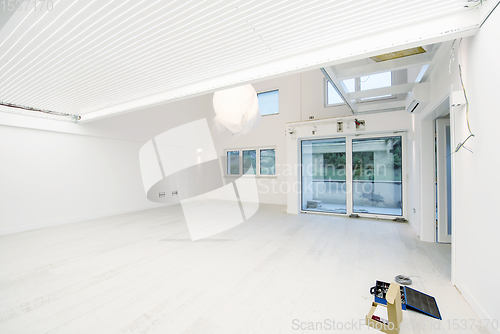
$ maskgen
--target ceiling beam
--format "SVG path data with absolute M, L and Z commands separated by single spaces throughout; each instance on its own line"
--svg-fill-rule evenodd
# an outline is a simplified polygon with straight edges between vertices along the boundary
M 351 68 L 347 68 L 342 70 L 338 70 L 338 78 L 341 80 L 358 77 L 380 73 L 390 71 L 394 71 L 408 68 L 408 67 L 425 65 L 430 63 L 434 57 L 437 47 L 434 47 L 432 51 L 420 54 L 379 62 Z
M 348 92 L 346 85 L 342 81 L 338 79 L 337 75 L 332 67 L 325 67 L 320 69 L 328 81 L 330 82 L 341 98 L 347 105 L 351 110 L 352 114 L 355 114 L 357 111 L 357 107 L 355 103 L 347 98 Z
M 450 56 L 451 54 L 451 50 L 453 43 L 453 41 L 445 41 L 447 42 L 442 42 L 437 49 L 434 55 L 432 60 L 429 64 L 429 66 L 425 69 L 421 79 L 420 82 L 425 82 L 432 71 L 434 67 L 441 58 L 442 57 L 443 57 L 446 52 L 450 52 Z M 458 40 L 455 44 L 455 50 L 458 50 L 458 44 L 459 42 Z M 458 51 L 457 51 L 455 55 L 455 58 L 459 57 L 458 56 Z
M 349 94 L 345 97 L 351 100 L 387 95 L 407 93 L 411 91 L 416 84 L 417 83 L 407 83 L 403 84 L 385 87 L 367 90 L 353 92 Z
M 357 114 L 372 112 L 377 111 L 389 111 L 404 110 L 405 106 L 405 101 L 403 100 L 399 100 L 395 101 L 391 101 L 389 102 L 385 101 L 380 103 L 374 103 L 358 104 L 358 110 Z

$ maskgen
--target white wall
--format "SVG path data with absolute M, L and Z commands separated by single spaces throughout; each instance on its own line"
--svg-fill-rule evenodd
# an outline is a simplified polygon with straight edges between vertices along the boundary
M 422 113 L 414 116 L 414 145 L 415 159 L 412 164 L 414 171 L 412 181 L 415 192 L 410 205 L 416 208 L 416 213 L 411 215 L 411 219 L 415 221 L 414 228 L 423 241 L 435 241 L 435 228 L 434 119 L 450 110 L 451 122 L 452 148 L 454 148 L 468 136 L 465 106 L 450 107 L 457 98 L 450 96 L 452 91 L 462 92 L 457 61 L 460 60 L 464 83 L 470 103 L 469 110 L 470 125 L 475 137 L 470 139 L 466 145 L 473 153 L 463 149 L 452 155 L 453 224 L 452 229 L 452 280 L 459 290 L 481 319 L 500 320 L 500 306 L 490 284 L 486 283 L 485 278 L 500 276 L 500 267 L 498 266 L 500 225 L 495 212 L 499 197 L 497 190 L 500 186 L 500 175 L 497 171 L 500 161 L 498 146 L 499 136 L 497 126 L 500 121 L 500 114 L 498 110 L 498 89 L 497 78 L 500 76 L 498 34 L 500 30 L 500 12 L 497 8 L 475 36 L 464 38 L 458 51 L 459 40 L 455 43 L 456 52 L 455 61 L 450 65 L 450 54 L 446 54 L 436 65 L 430 76 L 431 86 L 431 101 Z M 488 329 L 493 333 L 500 333 L 490 326 Z
M 9 233 L 56 224 L 153 207 L 144 196 L 137 155 L 141 143 L 111 139 L 76 135 L 14 127 L 0 126 L 0 149 L 2 162 L 0 164 L 0 234 Z
M 158 205 L 147 200 L 142 182 L 139 164 L 139 150 L 143 144 L 154 136 L 172 128 L 207 116 L 210 100 L 209 95 L 175 102 L 89 123 L 77 124 L 52 121 L 31 117 L 0 113 L 0 234 L 16 232 L 58 224 L 150 208 Z
M 483 26 L 476 36 L 464 39 L 460 51 L 464 83 L 470 103 L 470 125 L 475 137 L 468 141 L 467 145 L 474 153 L 463 150 L 453 155 L 454 159 L 454 238 L 456 253 L 456 285 L 481 318 L 500 319 L 500 305 L 498 301 L 499 292 L 493 291 L 486 278 L 498 278 L 500 274 L 499 258 L 500 248 L 498 240 L 500 233 L 500 221 L 496 212 L 499 202 L 500 175 L 497 169 L 500 165 L 499 146 L 500 137 L 499 132 L 500 117 L 498 95 L 498 78 L 500 78 L 500 51 L 498 33 L 500 29 L 500 10 L 497 8 Z M 466 122 L 465 107 L 452 111 L 452 121 L 455 125 L 454 132 L 455 145 L 465 139 L 468 134 Z

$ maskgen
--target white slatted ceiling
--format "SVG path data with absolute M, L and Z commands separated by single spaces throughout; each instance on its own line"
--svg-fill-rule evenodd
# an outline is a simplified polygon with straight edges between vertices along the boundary
M 226 74 L 324 47 L 366 34 L 393 29 L 397 27 L 464 10 L 464 2 L 455 0 L 439 1 L 422 0 L 416 1 L 388 1 L 376 0 L 354 1 L 276 1 L 145 1 L 74 1 L 60 0 L 54 2 L 53 10 L 22 12 L 14 14 L 25 16 L 19 25 L 7 24 L 0 32 L 0 101 L 43 109 L 80 115 L 151 95 L 190 85 Z

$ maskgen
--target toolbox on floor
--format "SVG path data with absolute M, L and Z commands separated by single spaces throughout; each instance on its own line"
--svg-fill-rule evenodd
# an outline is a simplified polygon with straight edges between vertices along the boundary
M 385 282 L 377 280 L 375 286 L 370 288 L 370 293 L 374 295 L 375 297 L 375 302 L 380 304 L 387 305 L 387 302 L 386 298 L 387 292 L 390 285 L 390 283 Z M 402 310 L 406 310 L 406 295 L 404 290 L 405 286 L 400 286 L 401 294 L 401 302 Z
M 401 302 L 402 310 L 412 309 L 428 315 L 437 319 L 442 320 L 435 298 L 419 291 L 406 286 L 400 286 L 401 294 Z M 375 302 L 380 304 L 387 305 L 386 296 L 390 283 L 377 280 L 375 286 L 371 287 L 370 291 L 375 297 Z
M 396 283 L 391 283 L 387 289 L 385 296 L 386 304 L 381 304 L 373 301 L 369 312 L 365 318 L 366 325 L 387 334 L 399 334 L 403 318 L 402 314 L 401 293 L 400 285 Z M 386 307 L 388 320 L 374 314 L 379 306 Z

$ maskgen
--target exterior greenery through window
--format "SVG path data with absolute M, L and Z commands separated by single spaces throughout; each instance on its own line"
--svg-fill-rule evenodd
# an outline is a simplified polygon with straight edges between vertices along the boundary
M 363 144 L 368 143 L 373 146 L 374 139 L 357 139 L 353 141 L 353 151 L 352 155 L 353 171 L 353 180 L 392 180 L 401 181 L 402 167 L 402 148 L 401 137 L 385 137 L 377 140 L 386 150 L 390 157 L 386 162 L 378 152 L 376 159 L 374 150 L 363 150 Z M 322 156 L 324 165 L 322 170 L 315 170 L 313 174 L 313 179 L 327 179 L 339 181 L 346 181 L 346 152 L 334 153 L 323 153 Z
M 239 173 L 239 151 L 228 151 L 227 154 L 227 174 L 232 175 L 238 175 Z
M 273 149 L 268 149 L 264 150 L 260 150 L 260 174 L 263 175 L 275 175 L 275 150 Z
M 243 173 L 246 174 L 251 174 L 255 175 L 256 173 L 256 167 L 257 161 L 256 154 L 256 150 L 243 150 Z
M 384 215 L 399 216 L 403 215 L 403 181 L 402 136 L 379 136 L 381 137 L 347 138 L 342 137 L 302 141 L 301 161 L 302 165 L 301 187 L 302 195 L 302 210 L 308 210 L 341 213 L 348 213 L 348 199 L 349 195 L 352 199 L 350 210 L 355 213 L 380 214 Z M 347 161 L 350 156 L 351 159 L 348 166 Z

